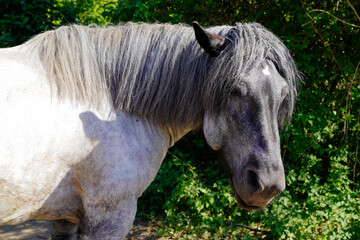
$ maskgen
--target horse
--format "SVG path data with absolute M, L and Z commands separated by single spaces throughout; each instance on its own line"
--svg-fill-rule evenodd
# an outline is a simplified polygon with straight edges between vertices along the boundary
M 204 28 L 195 21 L 192 27 L 184 24 L 155 24 L 130 22 L 106 27 L 74 25 L 63 26 L 37 35 L 22 45 L 0 49 L 0 225 L 17 224 L 32 219 L 54 220 L 52 239 L 124 239 L 135 218 L 138 199 L 154 179 L 169 147 L 190 131 L 201 128 L 209 146 L 222 154 L 230 171 L 235 197 L 240 207 L 250 210 L 263 208 L 285 189 L 285 175 L 280 153 L 279 129 L 290 122 L 301 76 L 289 51 L 278 37 L 258 23 L 238 23 L 234 26 L 219 26 Z

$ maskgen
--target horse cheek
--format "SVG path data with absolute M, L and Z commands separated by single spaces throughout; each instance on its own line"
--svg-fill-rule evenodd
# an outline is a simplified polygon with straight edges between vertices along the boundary
M 222 125 L 220 119 L 216 116 L 210 116 L 209 114 L 205 113 L 203 121 L 203 130 L 205 138 L 210 147 L 214 150 L 220 150 L 222 146 L 223 140 L 223 131 L 226 127 Z

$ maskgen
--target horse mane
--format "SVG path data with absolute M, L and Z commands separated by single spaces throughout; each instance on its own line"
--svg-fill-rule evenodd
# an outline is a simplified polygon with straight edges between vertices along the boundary
M 281 110 L 281 116 L 290 118 L 297 91 L 297 83 L 300 76 L 289 52 L 279 39 L 259 24 L 238 24 L 235 28 L 227 26 L 214 27 L 207 30 L 225 36 L 234 35 L 233 44 L 227 48 L 217 58 L 212 58 L 201 49 L 195 38 L 193 29 L 186 25 L 127 23 L 116 26 L 110 26 L 105 28 L 76 25 L 64 26 L 57 29 L 40 34 L 29 40 L 26 44 L 38 57 L 44 68 L 50 83 L 51 88 L 55 90 L 59 99 L 69 98 L 73 102 L 80 102 L 99 106 L 105 98 L 110 99 L 115 109 L 125 111 L 129 113 L 147 118 L 152 121 L 163 126 L 190 127 L 198 127 L 201 123 L 205 109 L 211 111 L 217 111 L 235 86 L 239 83 L 249 70 L 267 58 L 272 60 L 288 83 L 291 90 L 285 106 Z

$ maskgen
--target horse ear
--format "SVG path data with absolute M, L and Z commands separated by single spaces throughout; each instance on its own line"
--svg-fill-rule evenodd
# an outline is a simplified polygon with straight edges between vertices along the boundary
M 202 48 L 212 57 L 216 57 L 220 55 L 221 51 L 225 49 L 226 45 L 226 38 L 217 34 L 214 34 L 207 31 L 197 22 L 195 21 L 193 22 L 193 26 L 195 33 L 195 35 L 196 39 Z

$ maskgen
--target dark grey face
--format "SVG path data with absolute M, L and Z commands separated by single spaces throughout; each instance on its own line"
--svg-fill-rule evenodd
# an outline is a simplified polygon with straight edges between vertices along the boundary
M 215 150 L 222 151 L 224 157 L 230 169 L 235 192 L 236 198 L 240 206 L 249 210 L 262 208 L 272 201 L 272 199 L 283 191 L 285 187 L 285 175 L 280 153 L 280 143 L 278 127 L 278 117 L 279 109 L 289 90 L 287 83 L 280 75 L 271 61 L 265 60 L 260 66 L 252 70 L 246 78 L 242 80 L 217 115 L 212 115 L 205 113 L 203 125 L 204 134 L 209 145 Z

